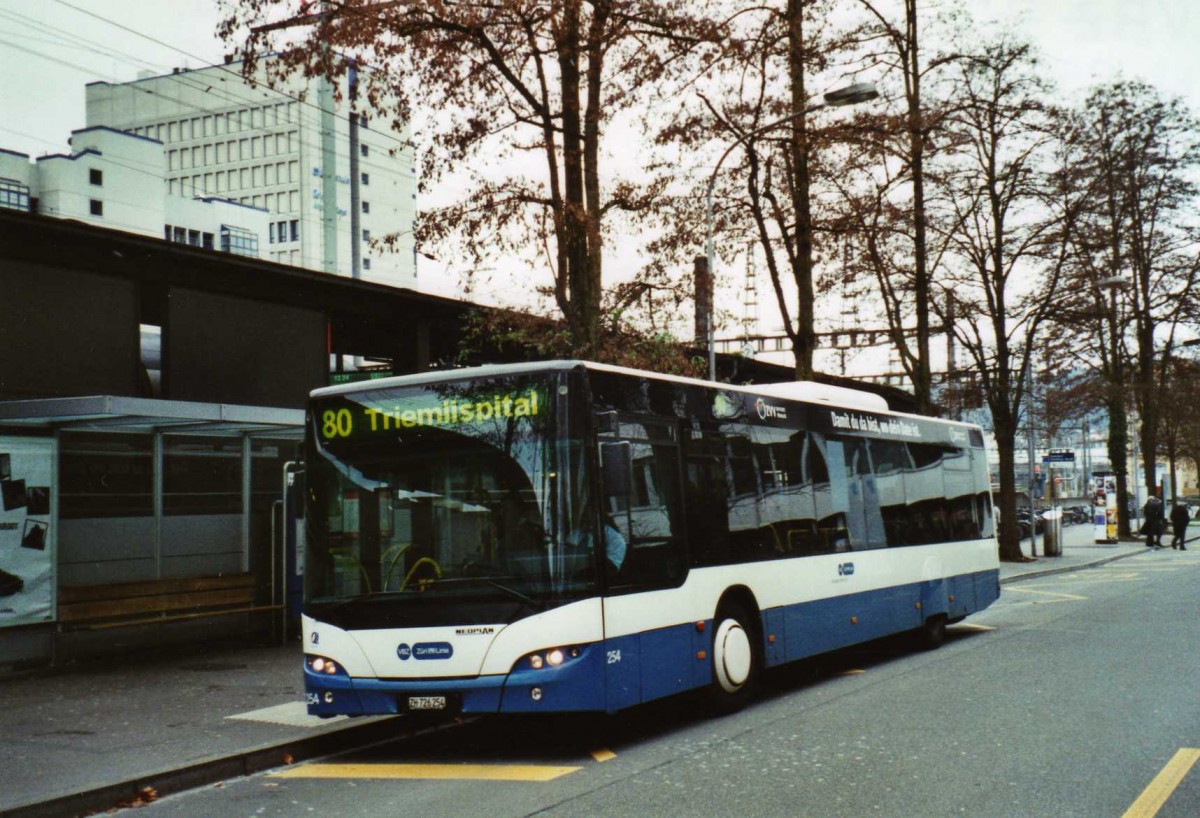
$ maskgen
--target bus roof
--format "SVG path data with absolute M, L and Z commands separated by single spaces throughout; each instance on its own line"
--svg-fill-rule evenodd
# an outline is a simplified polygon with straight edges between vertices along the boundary
M 747 385 L 720 383 L 689 377 L 659 373 L 582 360 L 552 360 L 546 361 L 488 365 L 455 369 L 438 370 L 324 387 L 312 391 L 310 397 L 315 399 L 400 386 L 417 386 L 465 378 L 486 378 L 581 369 L 613 373 L 776 398 L 812 404 L 827 404 L 838 407 L 914 417 L 973 428 L 974 424 L 945 419 L 899 412 L 890 409 L 883 397 L 870 392 L 809 381 L 795 381 Z

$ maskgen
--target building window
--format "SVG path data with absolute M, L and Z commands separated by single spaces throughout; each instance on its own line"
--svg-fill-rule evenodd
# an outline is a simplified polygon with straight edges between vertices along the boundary
M 214 249 L 214 234 L 210 232 L 202 232 L 202 248 L 210 250 Z
M 370 213 L 370 203 L 364 200 L 362 203 L 362 213 Z
M 250 230 L 236 226 L 222 225 L 221 230 L 221 251 L 233 254 L 254 257 L 258 257 L 259 253 L 258 240 L 258 235 Z
M 363 157 L 367 157 L 369 154 L 369 147 L 365 144 L 360 144 L 360 155 Z
M 92 199 L 89 202 L 89 209 L 90 215 L 101 217 L 103 216 L 103 204 L 102 200 Z
M 164 225 L 164 237 L 165 241 L 171 241 L 172 235 L 172 229 L 171 225 Z
M 371 260 L 368 258 L 362 258 L 362 266 L 364 270 L 371 270 Z
M 0 179 L 0 208 L 19 210 L 29 212 L 31 208 L 29 187 L 15 180 L 9 179 Z
M 101 169 L 89 169 L 89 183 L 94 186 L 102 186 L 103 182 L 103 173 Z
M 200 231 L 196 230 L 188 230 L 188 244 L 194 246 L 200 246 Z
M 369 174 L 364 172 L 365 173 L 361 173 L 361 185 L 369 185 Z
M 300 238 L 299 220 L 290 220 L 291 241 L 298 241 Z
M 273 244 L 276 243 L 276 223 L 269 223 L 269 243 Z
M 186 243 L 186 229 L 175 225 L 173 228 L 173 234 L 172 241 L 178 243 Z

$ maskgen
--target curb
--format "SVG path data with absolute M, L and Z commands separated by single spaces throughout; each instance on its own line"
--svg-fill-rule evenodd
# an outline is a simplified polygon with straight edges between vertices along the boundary
M 1039 578 L 1052 575 L 1073 572 L 1103 565 L 1143 553 L 1139 551 L 1128 551 L 1128 552 L 1073 565 L 1057 567 L 1049 567 L 1044 570 L 1035 570 L 1000 579 L 1001 585 Z
M 365 724 L 336 729 L 314 736 L 271 744 L 172 770 L 167 770 L 39 802 L 0 809 L 0 818 L 61 818 L 107 812 L 124 805 L 131 806 L 140 802 L 146 789 L 151 788 L 158 798 L 226 780 L 253 774 L 395 737 L 405 731 L 397 725 L 393 716 Z

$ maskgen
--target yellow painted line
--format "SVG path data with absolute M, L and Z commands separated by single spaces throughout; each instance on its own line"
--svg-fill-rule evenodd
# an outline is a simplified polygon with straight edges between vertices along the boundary
M 1181 748 L 1146 788 L 1128 810 L 1123 814 L 1122 818 L 1151 818 L 1157 814 L 1160 809 L 1200 757 L 1200 749 L 1188 748 Z
M 422 764 L 388 764 L 316 763 L 303 765 L 272 773 L 270 777 L 287 778 L 341 779 L 423 779 L 501 781 L 547 782 L 577 771 L 579 767 L 535 765 Z
M 1030 588 L 1010 587 L 1005 589 L 1004 593 L 1010 593 L 1014 592 L 1048 596 L 1057 598 L 1051 601 L 1086 601 L 1087 597 L 1069 594 L 1038 590 Z
M 605 762 L 616 758 L 616 754 L 610 750 L 606 749 L 598 749 L 591 752 L 591 754 L 595 761 L 600 762 Z
M 862 669 L 852 669 L 843 671 L 838 675 L 844 676 L 864 674 L 867 672 Z
M 959 623 L 950 627 L 953 629 L 971 629 L 981 631 L 993 631 L 997 629 L 992 626 L 988 626 L 972 623 Z

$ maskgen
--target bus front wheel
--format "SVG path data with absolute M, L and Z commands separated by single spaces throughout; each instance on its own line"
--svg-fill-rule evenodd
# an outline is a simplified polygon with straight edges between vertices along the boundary
M 751 616 L 740 604 L 726 604 L 720 609 L 714 619 L 714 630 L 712 651 L 713 679 L 710 688 L 710 698 L 716 711 L 723 714 L 738 711 L 756 695 L 762 662 L 760 642 L 757 629 Z

